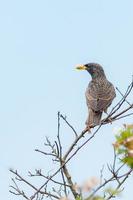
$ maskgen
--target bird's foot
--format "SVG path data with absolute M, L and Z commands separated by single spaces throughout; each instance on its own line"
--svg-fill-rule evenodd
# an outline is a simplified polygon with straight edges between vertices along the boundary
M 91 133 L 91 128 L 93 128 L 89 125 L 86 125 L 85 131 L 89 131 L 87 132 Z
M 109 116 L 108 120 L 110 124 L 111 123 L 112 125 L 112 120 Z

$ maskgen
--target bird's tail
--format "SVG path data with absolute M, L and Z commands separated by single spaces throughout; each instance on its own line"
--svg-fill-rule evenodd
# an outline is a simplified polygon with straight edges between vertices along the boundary
M 101 121 L 102 113 L 103 112 L 94 112 L 94 111 L 90 109 L 89 114 L 88 120 L 86 121 L 88 121 L 87 124 L 87 125 L 91 126 L 90 127 L 94 125 L 95 127 L 95 125 L 99 125 Z

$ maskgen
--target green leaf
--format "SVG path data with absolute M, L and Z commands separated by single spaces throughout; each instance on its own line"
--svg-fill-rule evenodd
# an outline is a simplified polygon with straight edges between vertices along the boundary
M 122 162 L 127 164 L 129 167 L 133 168 L 133 158 L 132 157 L 128 157 L 128 156 L 124 158 L 123 157 Z
M 76 200 L 82 200 L 82 198 L 83 197 L 80 196 L 76 197 Z
M 128 151 L 124 148 L 118 148 L 117 151 L 118 154 L 126 154 L 127 152 Z

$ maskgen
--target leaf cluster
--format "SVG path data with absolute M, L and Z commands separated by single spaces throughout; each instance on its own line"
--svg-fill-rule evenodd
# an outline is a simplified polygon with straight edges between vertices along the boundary
M 120 160 L 131 168 L 133 168 L 133 125 L 125 125 L 125 127 L 114 137 L 116 137 L 116 141 L 114 145 L 116 152 L 119 157 L 120 154 Z

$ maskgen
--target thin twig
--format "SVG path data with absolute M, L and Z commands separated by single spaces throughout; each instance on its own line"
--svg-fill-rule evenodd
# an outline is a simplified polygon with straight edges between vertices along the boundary
M 70 124 L 66 118 L 67 117 L 65 117 L 61 114 L 60 113 L 60 117 L 65 121 L 67 125 L 71 128 L 75 135 L 75 137 L 78 137 L 78 135 L 74 127 Z
M 128 96 L 131 92 L 133 88 L 133 79 L 131 83 L 127 88 L 127 89 L 125 93 L 125 96 L 124 94 L 121 100 L 120 98 L 120 101 L 113 107 L 108 116 L 108 118 L 109 118 L 119 110 L 125 101 Z
M 57 136 L 58 142 L 57 147 L 59 150 L 59 155 L 60 167 L 62 164 L 62 148 L 60 136 L 60 112 L 58 112 L 58 131 Z M 63 168 L 60 170 L 62 178 L 64 185 L 64 192 L 67 197 L 67 191 L 65 178 L 63 172 Z
M 46 179 L 49 179 L 49 176 L 44 176 L 46 175 L 42 174 L 41 170 L 36 170 L 36 174 L 31 173 L 30 171 L 28 172 L 30 177 L 40 176 Z M 51 183 L 52 182 L 58 185 L 64 186 L 64 185 L 64 183 L 57 181 L 53 179 L 51 179 Z M 66 184 L 65 186 L 68 187 L 70 187 L 70 185 Z
M 45 155 L 50 156 L 56 157 L 56 154 L 52 153 L 48 153 L 38 149 L 35 149 L 35 151 L 41 153 Z
M 131 106 L 130 102 L 124 97 L 126 96 L 122 94 L 122 93 L 118 88 L 117 86 L 116 88 L 119 93 L 120 93 L 123 98 L 127 103 L 127 104 Z

